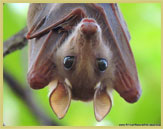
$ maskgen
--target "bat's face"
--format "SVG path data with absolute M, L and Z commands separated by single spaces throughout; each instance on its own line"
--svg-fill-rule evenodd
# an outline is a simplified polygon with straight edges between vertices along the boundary
M 85 101 L 91 100 L 93 98 L 94 94 L 96 88 L 101 85 L 104 86 L 108 85 L 108 79 L 107 81 L 109 75 L 112 75 L 112 70 L 113 72 L 111 57 L 112 59 L 112 54 L 109 48 L 106 44 L 101 34 L 101 28 L 98 24 L 94 19 L 89 19 L 84 18 L 74 29 L 74 30 L 71 35 L 67 38 L 63 44 L 57 51 L 57 56 L 56 54 L 57 62 L 57 68 L 59 72 L 59 78 L 61 78 L 60 81 L 65 81 L 67 85 L 71 86 L 72 97 L 73 99 L 77 99 Z

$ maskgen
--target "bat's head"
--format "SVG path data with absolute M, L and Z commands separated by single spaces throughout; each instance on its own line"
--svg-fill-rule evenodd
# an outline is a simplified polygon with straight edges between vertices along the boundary
M 108 76 L 113 76 L 112 71 L 113 71 L 112 66 L 112 54 L 109 48 L 110 47 L 106 45 L 105 41 L 102 36 L 102 32 L 101 28 L 97 22 L 93 19 L 89 18 L 84 18 L 74 29 L 74 30 L 71 35 L 67 38 L 63 44 L 57 51 L 57 62 L 58 62 L 57 66 L 59 73 L 60 71 L 59 75 L 62 79 L 59 80 L 64 80 L 66 79 L 67 84 L 70 85 L 72 93 L 72 97 L 73 99 L 77 99 L 85 101 L 92 100 L 95 90 L 99 85 L 100 84 L 104 87 L 109 84 L 108 80 Z
M 105 117 L 110 110 L 112 104 L 110 91 L 112 90 L 112 84 L 113 75 L 112 54 L 109 48 L 106 44 L 102 36 L 102 31 L 100 27 L 96 21 L 92 19 L 85 18 L 75 27 L 72 33 L 65 41 L 62 46 L 58 48 L 55 56 L 57 73 L 58 75 L 56 81 L 52 81 L 49 85 L 51 90 L 50 95 L 50 103 L 53 110 L 59 118 L 63 118 L 71 102 L 71 98 L 77 100 L 88 101 L 93 99 L 94 103 L 95 115 L 97 120 L 100 121 Z

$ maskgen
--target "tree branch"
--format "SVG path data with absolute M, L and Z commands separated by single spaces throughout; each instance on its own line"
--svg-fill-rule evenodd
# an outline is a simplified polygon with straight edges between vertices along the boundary
M 27 32 L 27 27 L 24 28 L 19 32 L 17 34 L 13 36 L 9 39 L 3 43 L 3 56 L 5 56 L 10 53 L 18 49 L 22 49 L 27 43 L 27 39 L 26 39 L 25 35 Z
M 53 125 L 58 126 L 59 124 L 55 122 L 46 115 L 43 111 L 43 110 L 40 109 L 39 106 L 36 105 L 36 102 L 34 102 L 33 97 L 30 91 L 31 90 L 27 90 L 21 87 L 24 87 L 20 85 L 22 84 L 20 84 L 8 73 L 4 70 L 3 75 L 4 80 L 8 83 L 10 89 L 22 99 L 26 104 L 36 118 L 38 120 L 39 120 L 41 125 L 47 125 L 51 126 Z
M 28 90 L 23 88 L 19 82 L 15 80 L 15 78 L 4 70 L 3 75 L 4 80 L 8 83 L 9 88 L 23 100 L 31 111 L 38 121 L 40 121 L 40 124 L 43 125 L 47 125 L 51 126 L 54 125 L 56 126 L 61 125 L 51 119 L 44 113 L 42 109 L 39 108 L 39 106 L 37 106 L 36 102 L 34 102 L 32 95 L 32 93 Z M 27 27 L 25 27 L 19 32 L 3 43 L 3 57 L 4 57 L 9 54 L 15 51 L 16 50 L 21 49 L 27 44 L 27 40 L 25 36 L 25 35 L 27 32 Z

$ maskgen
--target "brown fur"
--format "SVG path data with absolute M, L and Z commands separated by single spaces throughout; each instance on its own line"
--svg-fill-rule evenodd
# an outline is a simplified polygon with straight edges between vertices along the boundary
M 105 76 L 107 75 L 111 77 L 113 77 L 113 72 L 114 68 L 110 68 L 112 67 L 112 62 L 111 60 L 112 54 L 108 46 L 105 45 L 104 41 L 102 41 L 100 26 L 98 29 L 99 29 L 97 33 L 90 38 L 88 39 L 81 33 L 80 29 L 80 25 L 78 25 L 70 37 L 65 41 L 61 47 L 57 50 L 58 60 L 59 61 L 58 66 L 60 70 L 61 71 L 60 76 L 67 78 L 68 78 L 72 85 L 72 98 L 75 99 L 84 101 L 88 101 L 93 99 L 96 84 L 100 81 L 103 82 L 105 80 Z M 68 71 L 64 69 L 63 62 L 65 56 L 75 56 L 75 61 L 72 70 Z M 106 71 L 104 72 L 100 72 L 97 67 L 96 60 L 98 58 L 105 58 L 108 62 L 108 67 Z M 102 83 L 102 85 L 107 85 L 109 84 L 104 84 Z

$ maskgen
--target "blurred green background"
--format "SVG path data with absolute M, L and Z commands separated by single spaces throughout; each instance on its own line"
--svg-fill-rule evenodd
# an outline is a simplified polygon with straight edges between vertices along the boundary
M 131 35 L 131 42 L 130 42 L 136 62 L 139 77 L 142 88 L 142 95 L 139 101 L 133 104 L 129 104 L 120 97 L 118 93 L 114 92 L 113 95 L 114 100 L 114 104 L 108 116 L 101 122 L 96 122 L 94 115 L 93 107 L 93 103 L 85 103 L 78 101 L 72 101 L 69 109 L 64 119 L 58 120 L 50 107 L 48 99 L 48 87 L 41 90 L 35 90 L 29 89 L 33 94 L 33 99 L 40 108 L 52 119 L 63 125 L 82 126 L 94 126 L 98 125 L 109 126 L 113 126 L 121 124 L 161 124 L 161 4 L 147 3 L 143 3 L 131 4 L 121 3 L 120 6 L 121 10 L 126 21 Z M 22 99 L 12 92 L 4 80 L 3 101 L 3 120 L 6 125 L 16 125 L 20 126 L 27 125 L 40 125 L 39 121 L 36 119 Z M 4 41 L 21 30 L 22 28 L 26 26 L 26 21 L 28 6 L 28 4 L 5 4 L 3 10 L 3 37 Z M 20 51 L 19 50 L 8 55 L 4 59 L 4 69 L 12 75 L 26 88 L 27 84 L 26 76 L 27 70 L 27 65 L 28 45 Z

